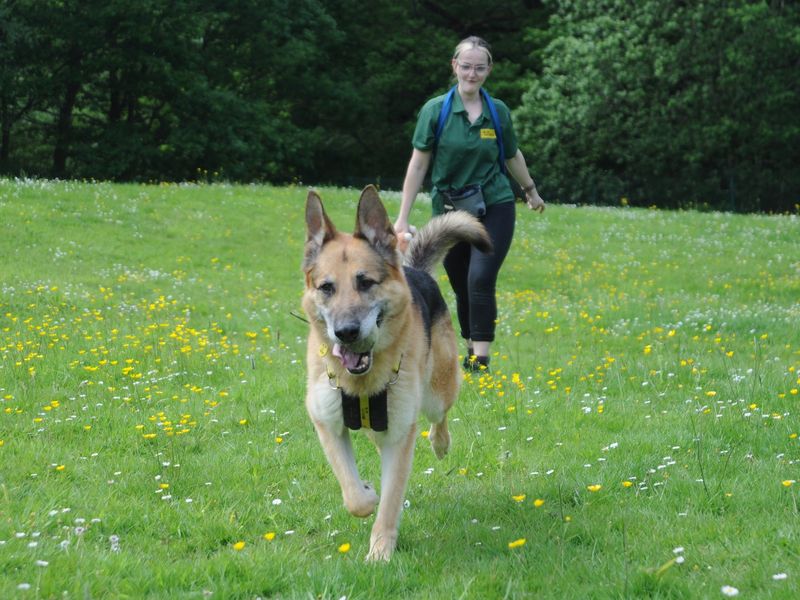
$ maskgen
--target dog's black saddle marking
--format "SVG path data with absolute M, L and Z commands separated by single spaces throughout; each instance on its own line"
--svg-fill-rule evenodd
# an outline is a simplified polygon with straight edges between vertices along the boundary
M 387 388 L 385 388 L 382 392 L 369 396 L 358 397 L 347 394 L 344 390 L 341 391 L 343 416 L 345 425 L 352 430 L 357 430 L 365 427 L 377 432 L 386 431 L 388 427 Z
M 433 322 L 440 316 L 447 313 L 447 305 L 436 282 L 431 275 L 424 271 L 405 266 L 404 271 L 412 296 L 413 302 L 419 311 L 422 317 L 429 347 L 431 342 L 431 331 Z

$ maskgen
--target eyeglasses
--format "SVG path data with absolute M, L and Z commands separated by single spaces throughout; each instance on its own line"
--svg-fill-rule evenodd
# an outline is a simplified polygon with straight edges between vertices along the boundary
M 463 73 L 468 73 L 472 71 L 477 75 L 481 76 L 486 74 L 489 69 L 489 65 L 474 65 L 462 63 L 457 63 L 458 69 Z

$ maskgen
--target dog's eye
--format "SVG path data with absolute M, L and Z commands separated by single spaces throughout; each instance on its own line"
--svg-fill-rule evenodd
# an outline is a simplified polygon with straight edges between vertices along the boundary
M 357 287 L 359 292 L 366 292 L 370 290 L 374 286 L 378 283 L 373 280 L 366 277 L 357 277 Z
M 333 294 L 335 290 L 334 284 L 330 282 L 325 282 L 320 285 L 317 289 L 325 295 L 329 296 Z

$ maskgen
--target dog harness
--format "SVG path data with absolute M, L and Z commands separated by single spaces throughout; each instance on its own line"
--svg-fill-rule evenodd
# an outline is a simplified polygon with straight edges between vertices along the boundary
M 338 384 L 338 380 L 335 375 L 325 363 L 330 385 L 333 389 L 339 390 L 341 394 L 344 424 L 351 430 L 358 430 L 362 428 L 370 429 L 377 432 L 382 432 L 388 430 L 388 388 L 397 382 L 402 362 L 402 354 L 396 366 L 392 369 L 393 377 L 380 392 L 370 395 L 365 394 L 358 396 L 348 394 Z M 327 346 L 323 345 L 320 349 L 320 356 L 327 354 Z
M 352 430 L 357 430 L 363 427 L 378 432 L 386 431 L 388 427 L 387 390 L 385 387 L 380 393 L 371 396 L 363 395 L 358 397 L 347 394 L 344 390 L 341 390 L 343 417 L 345 425 Z

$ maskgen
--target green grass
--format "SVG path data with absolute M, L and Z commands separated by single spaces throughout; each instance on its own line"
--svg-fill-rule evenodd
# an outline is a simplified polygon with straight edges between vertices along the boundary
M 498 336 L 492 374 L 468 378 L 452 414 L 453 452 L 440 463 L 420 438 L 396 555 L 390 565 L 365 565 L 371 521 L 349 516 L 303 407 L 306 324 L 298 320 L 305 189 L 233 186 L 144 186 L 0 180 L 0 598 L 460 598 L 721 598 L 723 585 L 738 587 L 742 597 L 792 598 L 800 593 L 800 523 L 798 519 L 800 364 L 800 219 L 793 217 L 550 206 L 542 216 L 519 210 L 515 242 L 500 281 Z M 354 224 L 357 190 L 322 190 L 328 212 L 343 230 Z M 364 478 L 378 482 L 378 456 L 362 435 L 354 442 Z M 411 219 L 422 225 L 428 210 L 421 202 Z M 385 193 L 391 215 L 397 212 L 398 196 Z

